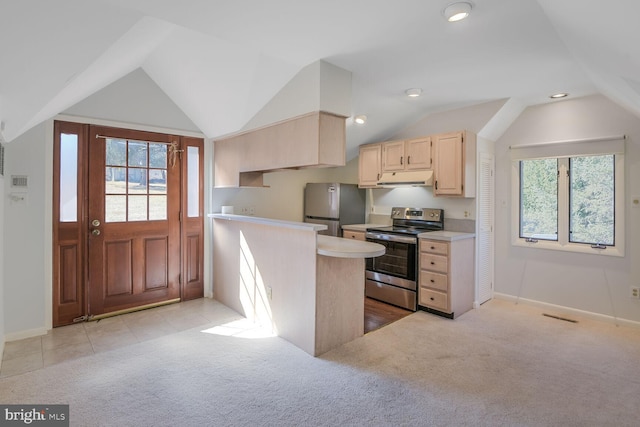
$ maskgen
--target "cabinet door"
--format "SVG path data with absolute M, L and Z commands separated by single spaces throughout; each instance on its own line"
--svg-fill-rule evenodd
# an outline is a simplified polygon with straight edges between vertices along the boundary
M 464 169 L 464 165 L 463 136 L 462 132 L 456 132 L 445 134 L 437 135 L 433 137 L 434 149 L 434 195 L 463 195 Z
M 375 187 L 380 177 L 381 169 L 381 144 L 375 144 L 373 145 L 365 145 L 360 147 L 359 154 L 359 187 Z
M 418 138 L 405 141 L 405 152 L 407 157 L 406 162 L 406 170 L 416 170 L 431 169 L 432 165 L 431 148 L 431 137 L 426 137 L 424 138 Z
M 405 156 L 405 141 L 394 141 L 392 142 L 387 142 L 382 144 L 383 149 L 382 154 L 382 169 L 384 172 L 393 171 L 400 171 L 404 170 L 406 161 Z

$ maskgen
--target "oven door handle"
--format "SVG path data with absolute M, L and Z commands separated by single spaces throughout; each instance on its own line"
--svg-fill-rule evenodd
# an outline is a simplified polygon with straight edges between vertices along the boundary
M 393 234 L 381 233 L 369 232 L 365 232 L 365 238 L 368 239 L 387 241 L 404 243 L 413 244 L 417 244 L 417 238 L 413 237 L 405 236 L 401 236 Z

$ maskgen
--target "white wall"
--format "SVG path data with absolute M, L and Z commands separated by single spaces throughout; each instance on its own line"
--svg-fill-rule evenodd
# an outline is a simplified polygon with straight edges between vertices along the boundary
M 5 195 L 4 186 L 5 178 L 0 175 L 0 366 L 1 364 L 1 358 L 3 353 L 5 338 L 5 330 L 4 289 L 4 276 L 5 272 L 4 265 L 4 216 Z
M 640 120 L 604 97 L 600 95 L 563 101 L 527 108 L 496 143 L 496 228 L 495 291 L 510 296 L 640 322 L 640 301 L 629 298 L 629 286 L 640 286 L 640 209 L 632 209 L 629 202 L 630 196 L 640 194 Z M 626 248 L 624 257 L 603 256 L 517 247 L 511 245 L 511 176 L 510 145 L 515 145 L 575 139 L 621 135 L 627 135 L 625 159 L 625 224 Z
M 173 102 L 142 69 L 137 69 L 93 95 L 67 109 L 64 114 L 83 117 L 96 118 L 123 123 L 142 124 L 177 130 L 183 130 L 193 132 L 200 132 L 197 128 Z
M 5 146 L 5 173 L 7 178 L 13 175 L 28 175 L 28 190 L 20 190 L 10 187 L 11 180 L 5 179 L 4 190 L 6 197 L 4 211 L 4 234 L 3 239 L 4 249 L 4 332 L 8 340 L 41 333 L 46 331 L 45 324 L 46 264 L 52 261 L 45 258 L 45 252 L 50 252 L 50 248 L 46 248 L 45 234 L 51 234 L 51 223 L 46 230 L 46 186 L 50 184 L 50 177 L 47 177 L 46 152 L 44 148 L 47 126 L 41 123 Z M 26 196 L 24 201 L 16 202 L 11 199 L 12 194 Z

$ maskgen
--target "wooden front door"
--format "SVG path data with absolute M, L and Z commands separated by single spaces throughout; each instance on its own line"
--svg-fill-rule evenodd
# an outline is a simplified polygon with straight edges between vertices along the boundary
M 202 139 L 105 127 L 55 122 L 54 221 L 54 326 L 152 304 L 195 298 L 203 295 L 203 274 Z M 68 152 L 69 138 L 77 145 L 70 153 L 77 156 L 77 168 L 71 172 L 65 169 L 65 146 Z M 70 190 L 65 184 L 73 174 L 77 184 Z M 187 159 L 185 152 L 193 153 L 195 146 L 195 159 Z
M 89 237 L 88 243 L 89 265 L 89 309 L 92 316 L 143 305 L 179 298 L 180 262 L 180 175 L 181 164 L 173 153 L 179 150 L 179 138 L 171 135 L 155 134 L 92 126 L 90 130 L 88 203 Z

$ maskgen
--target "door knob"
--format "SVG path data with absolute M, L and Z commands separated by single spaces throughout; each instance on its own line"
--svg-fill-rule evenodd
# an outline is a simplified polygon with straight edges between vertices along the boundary
M 97 236 L 99 236 L 101 234 L 100 230 L 96 229 L 92 230 L 92 235 Z
M 93 227 L 97 227 L 100 226 L 101 223 L 100 222 L 98 219 L 94 219 L 91 223 Z

